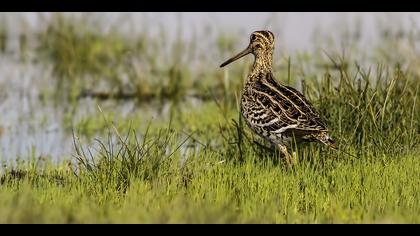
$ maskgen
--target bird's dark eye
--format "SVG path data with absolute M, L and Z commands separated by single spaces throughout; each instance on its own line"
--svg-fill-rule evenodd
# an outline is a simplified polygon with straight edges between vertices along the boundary
M 251 38 L 252 41 L 256 40 L 256 35 L 252 35 Z
M 260 49 L 262 48 L 261 43 L 260 45 L 259 43 L 255 45 L 255 48 Z

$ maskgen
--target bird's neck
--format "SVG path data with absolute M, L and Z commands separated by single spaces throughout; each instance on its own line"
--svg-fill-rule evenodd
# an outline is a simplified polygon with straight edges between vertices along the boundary
M 272 73 L 272 63 L 273 53 L 271 52 L 266 52 L 268 53 L 264 53 L 256 54 L 255 57 L 254 63 L 250 73 L 249 78 L 251 80 L 255 80 L 252 78 L 257 78 L 261 76 L 261 74 L 265 74 Z

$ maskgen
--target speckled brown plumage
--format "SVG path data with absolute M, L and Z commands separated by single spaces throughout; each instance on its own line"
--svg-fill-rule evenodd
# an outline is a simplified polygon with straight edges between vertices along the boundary
M 272 71 L 272 57 L 274 49 L 274 35 L 269 31 L 256 31 L 251 34 L 249 46 L 243 51 L 220 66 L 222 67 L 250 53 L 255 56 L 254 64 L 245 84 L 241 97 L 241 113 L 245 119 L 248 126 L 257 134 L 279 147 L 288 160 L 293 160 L 287 151 L 287 147 L 293 139 L 300 141 L 318 141 L 336 149 L 335 144 L 329 135 L 327 127 L 317 111 L 309 101 L 300 92 L 293 88 L 279 83 L 274 79 Z

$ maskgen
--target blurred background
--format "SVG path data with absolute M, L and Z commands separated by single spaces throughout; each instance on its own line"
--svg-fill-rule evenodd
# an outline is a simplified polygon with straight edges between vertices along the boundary
M 226 109 L 226 114 L 236 117 L 235 111 L 238 97 L 251 61 L 251 56 L 222 70 L 218 67 L 223 61 L 246 47 L 253 30 L 269 29 L 276 35 L 275 72 L 279 81 L 301 89 L 303 77 L 315 82 L 322 77 L 325 70 L 335 70 L 331 57 L 366 69 L 399 65 L 418 76 L 419 71 L 420 13 L 201 13 L 0 13 L 0 128 L 0 159 L 4 161 L 44 157 L 58 162 L 71 157 L 73 141 L 72 132 L 89 142 L 106 133 L 106 120 L 112 120 L 121 131 L 132 127 L 141 130 L 173 121 L 178 130 L 203 131 L 214 129 L 214 101 L 219 101 L 217 109 Z M 219 134 L 206 134 L 208 139 Z

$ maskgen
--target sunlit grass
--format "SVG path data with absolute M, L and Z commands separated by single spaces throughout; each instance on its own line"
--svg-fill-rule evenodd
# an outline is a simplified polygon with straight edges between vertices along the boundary
M 274 71 L 277 81 L 300 89 L 321 113 L 339 146 L 338 152 L 316 143 L 299 145 L 291 147 L 298 157 L 297 164 L 291 167 L 284 164 L 277 153 L 262 148 L 256 142 L 269 146 L 251 132 L 240 119 L 238 103 L 243 83 L 250 65 L 250 58 L 237 63 L 226 69 L 219 69 L 217 65 L 239 49 L 237 36 L 222 34 L 212 41 L 185 41 L 178 36 L 174 42 L 167 40 L 164 29 L 156 36 L 147 35 L 147 31 L 128 39 L 115 28 L 105 33 L 90 17 L 73 18 L 57 14 L 45 22 L 45 27 L 37 35 L 36 55 L 41 63 L 52 70 L 52 85 L 56 86 L 55 93 L 42 96 L 44 100 L 60 100 L 58 104 L 65 107 L 63 130 L 74 135 L 73 159 L 54 164 L 48 158 L 32 156 L 27 160 L 20 159 L 13 164 L 5 162 L 0 170 L 0 222 L 5 223 L 420 223 L 420 201 L 420 135 L 420 88 L 419 67 L 412 62 L 419 59 L 410 53 L 411 61 L 399 61 L 398 52 L 394 55 L 386 48 L 373 48 L 381 57 L 371 59 L 371 65 L 357 59 L 358 48 L 354 45 L 347 54 L 317 49 L 315 53 L 300 53 L 296 58 L 284 57 L 276 58 Z M 75 115 L 81 103 L 87 103 L 90 98 L 96 112 Z M 6 51 L 7 28 L 0 24 L 0 51 Z M 202 55 L 198 42 L 213 46 L 210 60 Z M 114 107 L 124 106 L 127 101 L 135 102 L 134 109 L 124 113 Z M 32 50 L 26 40 L 35 38 L 24 35 L 20 39 L 22 49 Z M 111 99 L 119 102 L 103 104 Z

